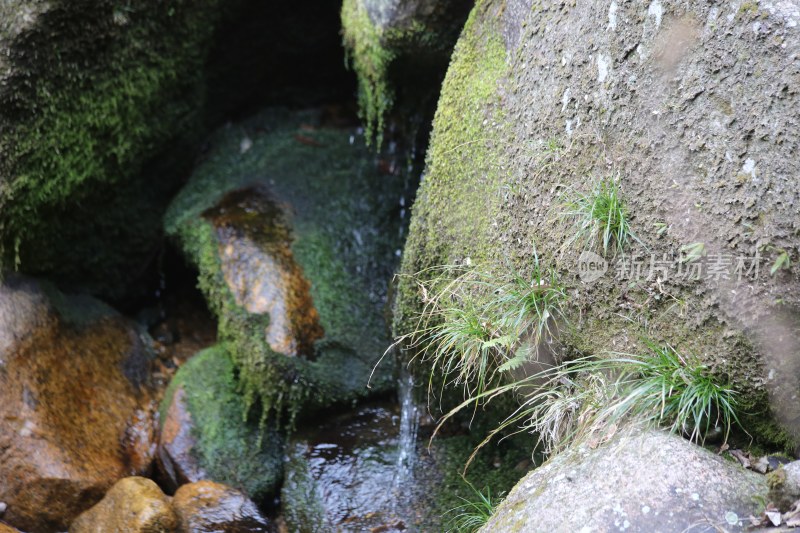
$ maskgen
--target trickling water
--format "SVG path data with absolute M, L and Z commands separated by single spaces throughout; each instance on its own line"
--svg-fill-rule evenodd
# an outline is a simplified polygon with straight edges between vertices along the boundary
M 400 408 L 400 423 L 397 444 L 398 451 L 394 484 L 395 490 L 413 477 L 414 462 L 417 455 L 416 451 L 417 435 L 419 424 L 419 409 L 414 399 L 413 390 L 413 377 L 406 366 L 401 363 L 399 372 L 398 397 Z

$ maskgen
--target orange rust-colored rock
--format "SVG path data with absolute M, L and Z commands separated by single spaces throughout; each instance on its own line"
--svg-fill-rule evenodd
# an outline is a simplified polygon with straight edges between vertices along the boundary
M 28 533 L 64 531 L 77 515 L 98 501 L 114 482 L 123 477 L 146 472 L 151 465 L 155 450 L 155 409 L 147 383 L 149 355 L 142 337 L 132 324 L 98 302 L 85 298 L 67 298 L 52 291 L 54 306 L 35 282 L 9 277 L 0 290 L 0 362 L 0 500 L 8 505 L 2 520 Z M 23 309 L 25 328 L 21 326 L 14 308 Z
M 110 532 L 129 533 L 162 533 L 173 532 L 177 529 L 178 521 L 169 499 L 152 480 L 140 477 L 129 477 L 118 481 L 98 504 L 79 516 L 69 529 L 69 533 L 106 533 Z
M 7 524 L 0 522 L 0 533 L 21 533 L 17 529 L 7 525 Z
M 292 236 L 282 208 L 271 199 L 265 188 L 255 186 L 230 192 L 214 207 L 205 212 L 204 216 L 214 224 L 219 245 L 219 254 L 226 282 L 238 305 L 255 314 L 269 313 L 270 322 L 265 333 L 266 340 L 274 351 L 288 355 L 313 355 L 313 343 L 324 335 L 310 292 L 310 286 L 299 265 L 295 262 L 291 248 Z
M 172 504 L 179 519 L 179 533 L 189 533 L 224 532 L 228 533 L 263 532 L 269 531 L 269 523 L 261 514 L 254 503 L 242 493 L 225 485 L 209 481 L 202 481 L 181 486 L 175 494 Z
M 185 402 L 185 389 L 180 385 L 174 391 L 163 424 L 158 447 L 158 459 L 161 469 L 165 473 L 173 487 L 177 487 L 183 484 L 198 481 L 205 478 L 206 474 L 199 465 L 196 457 L 192 452 L 196 445 L 196 440 L 192 432 L 192 419 Z

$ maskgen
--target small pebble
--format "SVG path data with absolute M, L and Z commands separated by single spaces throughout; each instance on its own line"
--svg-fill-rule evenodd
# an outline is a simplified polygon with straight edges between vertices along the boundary
M 4 502 L 0 502 L 0 516 L 3 516 L 5 512 L 7 509 L 7 504 Z

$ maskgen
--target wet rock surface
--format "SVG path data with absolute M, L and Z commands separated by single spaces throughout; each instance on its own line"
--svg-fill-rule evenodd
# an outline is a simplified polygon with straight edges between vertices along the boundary
M 164 227 L 200 271 L 200 287 L 220 322 L 220 340 L 226 342 L 247 395 L 261 398 L 263 407 L 279 417 L 349 401 L 392 388 L 391 364 L 379 366 L 367 388 L 373 368 L 389 345 L 383 316 L 387 287 L 402 242 L 404 210 L 398 208 L 408 192 L 399 176 L 384 176 L 355 129 L 329 127 L 321 110 L 295 113 L 282 109 L 269 109 L 248 120 L 217 132 L 212 151 L 171 205 Z
M 313 344 L 325 335 L 319 321 L 319 314 L 313 304 L 309 282 L 294 259 L 291 249 L 292 235 L 283 210 L 271 197 L 265 187 L 254 186 L 233 191 L 225 195 L 217 205 L 202 214 L 216 229 L 223 275 L 237 305 L 254 314 L 268 314 L 270 318 L 265 334 L 266 341 L 274 352 L 291 356 L 300 355 L 313 356 Z
M 764 477 L 749 471 L 677 436 L 655 430 L 628 430 L 620 433 L 610 442 L 593 449 L 583 447 L 570 449 L 557 455 L 522 479 L 501 504 L 481 532 L 537 531 L 623 531 L 635 532 L 668 531 L 718 531 L 719 526 L 728 531 L 744 531 L 750 515 L 756 512 L 758 499 L 766 495 L 767 489 Z
M 0 340 L 0 450 L 0 500 L 7 505 L 3 520 L 27 532 L 64 531 L 75 516 L 98 501 L 114 482 L 122 477 L 149 472 L 155 450 L 155 404 L 148 380 L 152 356 L 147 335 L 130 322 L 99 302 L 87 297 L 65 296 L 48 285 L 9 275 L 0 289 Z
M 216 532 L 233 533 L 266 532 L 271 531 L 269 522 L 261 514 L 256 505 L 242 493 L 224 485 L 208 481 L 202 481 L 181 486 L 173 497 L 172 505 L 179 519 L 179 533 L 209 533 Z
M 175 375 L 162 403 L 161 429 L 158 447 L 158 466 L 171 488 L 206 479 L 224 483 L 242 491 L 254 499 L 262 500 L 274 494 L 282 478 L 283 436 L 270 427 L 259 428 L 258 420 L 246 420 L 245 400 L 239 393 L 231 359 L 224 347 L 218 346 L 199 353 L 184 364 Z
M 79 516 L 70 527 L 69 533 L 107 533 L 113 531 L 131 533 L 167 533 L 176 531 L 179 522 L 176 513 L 172 508 L 169 499 L 152 480 L 140 477 L 129 477 L 119 481 L 110 489 L 99 503 Z

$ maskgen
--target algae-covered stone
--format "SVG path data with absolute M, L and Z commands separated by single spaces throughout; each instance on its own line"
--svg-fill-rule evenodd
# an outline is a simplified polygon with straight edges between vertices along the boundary
M 175 239 L 199 270 L 201 288 L 219 320 L 219 332 L 239 369 L 248 398 L 259 397 L 264 412 L 297 412 L 301 405 L 318 407 L 363 397 L 370 392 L 367 386 L 373 368 L 389 345 L 383 314 L 388 282 L 391 277 L 402 238 L 402 220 L 398 212 L 404 190 L 402 180 L 380 174 L 355 130 L 325 127 L 318 112 L 291 113 L 285 110 L 269 110 L 247 121 L 218 131 L 209 155 L 171 205 L 165 221 L 166 233 Z M 390 387 L 391 363 L 378 366 L 371 383 L 374 392 Z
M 45 284 L 9 275 L 0 287 L 0 450 L 0 500 L 4 507 L 3 520 L 25 531 L 63 531 L 76 516 L 95 503 L 116 480 L 129 475 L 143 475 L 149 472 L 155 451 L 156 415 L 155 392 L 150 385 L 150 365 L 152 358 L 148 336 L 132 323 L 101 303 L 88 297 L 64 295 Z
M 500 505 L 481 531 L 500 533 L 522 531 L 623 531 L 636 532 L 667 531 L 717 531 L 720 526 L 727 531 L 744 531 L 749 524 L 749 516 L 757 512 L 758 500 L 766 495 L 766 483 L 764 477 L 745 469 L 677 436 L 655 430 L 635 431 L 620 431 L 612 441 L 595 449 L 585 447 L 570 449 L 556 456 L 521 480 Z
M 261 500 L 273 494 L 282 478 L 283 436 L 271 428 L 259 428 L 257 420 L 248 422 L 246 401 L 240 395 L 233 364 L 223 344 L 203 351 L 184 363 L 175 375 L 165 395 L 161 410 L 162 427 L 158 454 L 161 467 L 174 486 L 207 479 L 226 484 L 242 491 L 252 498 Z
M 342 26 L 343 40 L 359 82 L 359 103 L 361 115 L 366 124 L 368 138 L 377 137 L 379 145 L 383 134 L 388 113 L 398 106 L 406 118 L 405 122 L 434 105 L 440 84 L 454 44 L 472 4 L 471 0 L 345 0 L 342 7 Z
M 477 3 L 456 46 L 435 117 L 425 179 L 418 192 L 403 261 L 395 317 L 396 334 L 412 332 L 423 303 L 412 275 L 436 265 L 471 264 L 496 273 L 529 272 L 534 262 L 556 270 L 569 291 L 564 313 L 575 329 L 563 342 L 582 353 L 645 351 L 641 338 L 672 344 L 679 353 L 695 355 L 713 373 L 728 380 L 739 393 L 741 419 L 753 435 L 773 445 L 791 447 L 789 436 L 770 421 L 768 408 L 790 433 L 800 437 L 798 392 L 797 334 L 800 321 L 800 263 L 793 261 L 800 246 L 797 178 L 800 174 L 797 83 L 800 46 L 797 15 L 789 9 L 752 4 L 751 9 L 697 2 L 641 4 L 608 0 L 566 3 L 484 0 Z M 624 254 L 608 254 L 606 274 L 588 282 L 580 278 L 579 256 L 589 245 L 581 242 L 565 205 L 579 193 L 589 193 L 604 179 L 615 179 L 634 235 Z M 686 250 L 700 251 L 695 265 L 686 269 Z

